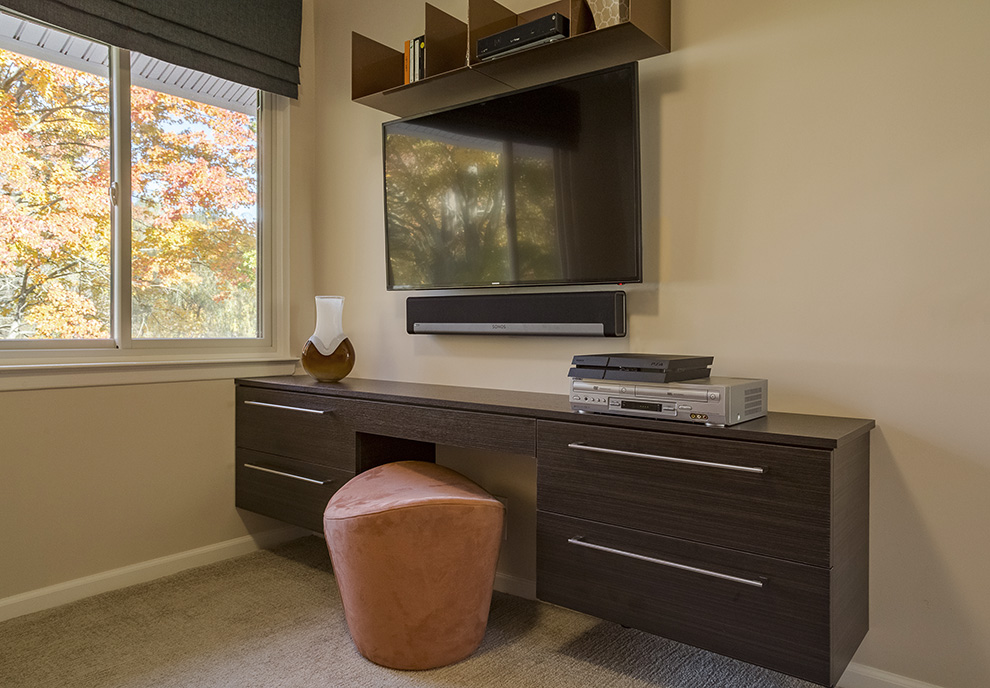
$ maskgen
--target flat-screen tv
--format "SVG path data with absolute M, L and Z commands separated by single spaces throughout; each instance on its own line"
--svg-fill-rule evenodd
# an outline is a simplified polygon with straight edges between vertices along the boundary
M 638 64 L 632 63 L 419 116 L 383 123 L 387 288 L 393 290 L 631 283 L 641 281 L 641 217 L 638 89 Z

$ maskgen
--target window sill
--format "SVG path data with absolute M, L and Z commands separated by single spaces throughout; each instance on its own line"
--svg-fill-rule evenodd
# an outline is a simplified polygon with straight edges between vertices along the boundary
M 240 358 L 201 358 L 197 359 L 102 361 L 0 365 L 0 391 L 5 391 L 163 383 L 293 374 L 299 359 L 280 356 L 256 356 Z

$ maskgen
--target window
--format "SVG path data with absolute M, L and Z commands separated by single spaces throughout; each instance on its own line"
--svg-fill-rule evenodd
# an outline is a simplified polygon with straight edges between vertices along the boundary
M 135 339 L 200 338 L 257 338 L 260 332 L 257 286 L 258 228 L 257 181 L 258 140 L 257 91 L 212 79 L 215 83 L 209 90 L 240 89 L 247 102 L 237 110 L 177 95 L 134 84 L 130 88 L 131 214 L 131 336 Z M 132 81 L 148 82 L 156 73 L 172 81 L 177 73 L 185 85 L 180 90 L 203 88 L 212 80 L 134 53 L 131 64 Z
M 272 323 L 273 199 L 262 160 L 272 160 L 271 148 L 279 97 L 194 71 L 64 33 L 0 12 L 0 356 L 26 352 L 92 349 L 121 353 L 156 350 L 273 351 Z

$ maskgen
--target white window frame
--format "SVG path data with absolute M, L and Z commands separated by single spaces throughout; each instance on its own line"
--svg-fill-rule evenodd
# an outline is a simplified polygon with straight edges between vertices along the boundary
M 130 298 L 131 273 L 130 190 L 130 156 L 118 154 L 122 148 L 118 141 L 128 142 L 122 149 L 130 152 L 130 116 L 120 117 L 116 113 L 130 112 L 130 52 L 110 46 L 111 129 L 113 174 L 117 201 L 113 204 L 112 259 L 112 314 L 114 339 L 92 340 L 0 340 L 0 391 L 8 390 L 207 379 L 293 373 L 298 358 L 288 354 L 288 269 L 289 113 L 288 98 L 260 91 L 258 160 L 259 240 L 258 278 L 260 338 L 231 339 L 131 339 Z

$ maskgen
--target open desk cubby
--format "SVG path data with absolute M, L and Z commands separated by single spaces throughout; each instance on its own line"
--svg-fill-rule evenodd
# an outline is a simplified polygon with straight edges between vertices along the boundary
M 585 0 L 562 0 L 516 14 L 493 0 L 469 0 L 467 24 L 429 4 L 425 4 L 426 77 L 416 82 L 404 84 L 404 53 L 357 33 L 352 33 L 352 100 L 402 118 L 518 89 L 524 88 L 670 52 L 670 0 L 629 0 L 629 20 L 597 30 Z M 567 15 L 570 25 L 569 37 L 523 51 L 481 62 L 476 55 L 478 39 L 555 12 Z

